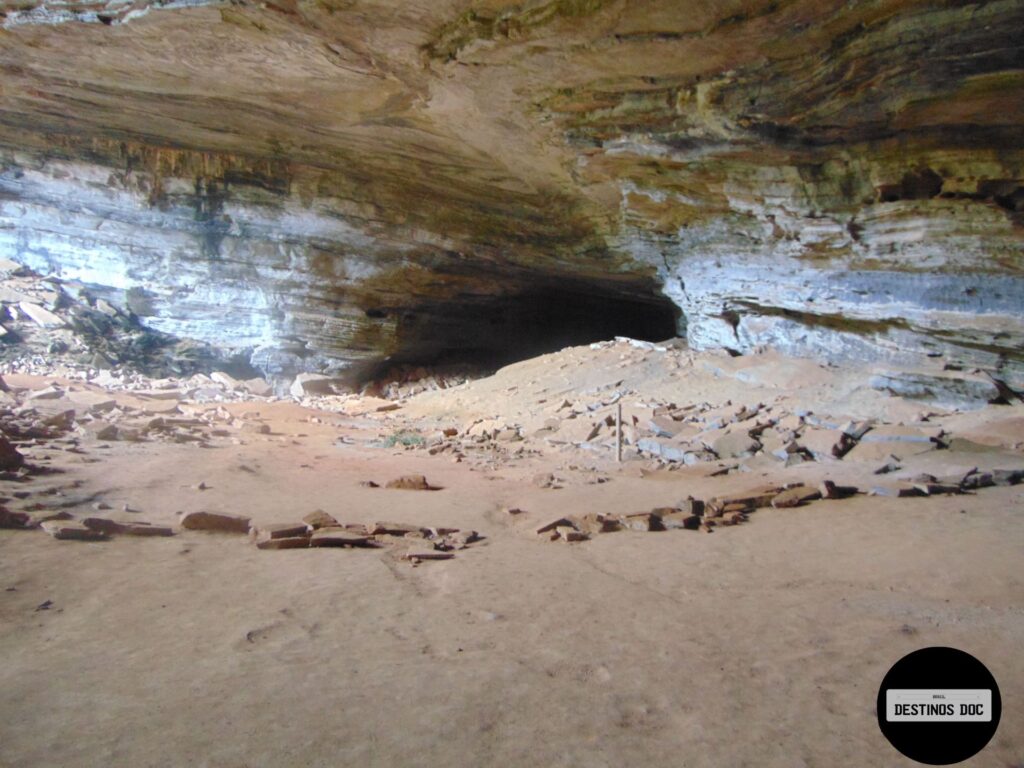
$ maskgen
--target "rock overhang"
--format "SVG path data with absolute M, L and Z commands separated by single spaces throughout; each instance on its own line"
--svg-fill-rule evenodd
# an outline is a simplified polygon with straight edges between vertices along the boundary
M 0 144 L 8 148 L 4 194 L 5 250 L 33 264 L 71 272 L 99 262 L 148 293 L 155 322 L 185 332 L 210 331 L 267 349 L 281 369 L 369 362 L 404 353 L 397 329 L 407 314 L 443 330 L 455 318 L 565 280 L 601 296 L 654 303 L 658 286 L 682 309 L 691 344 L 747 350 L 765 344 L 805 353 L 887 359 L 898 354 L 936 354 L 1013 373 L 1021 362 L 1020 289 L 1024 195 L 1023 85 L 1013 32 L 1024 20 L 1024 9 L 1008 0 L 970 9 L 943 3 L 731 2 L 688 6 L 660 2 L 404 3 L 321 2 L 128 4 L 108 23 L 14 23 L 8 13 L 0 62 L 9 85 L 0 92 Z M 112 3 L 79 3 L 74 13 L 109 13 Z M 19 185 L 9 179 L 32 168 L 45 183 Z

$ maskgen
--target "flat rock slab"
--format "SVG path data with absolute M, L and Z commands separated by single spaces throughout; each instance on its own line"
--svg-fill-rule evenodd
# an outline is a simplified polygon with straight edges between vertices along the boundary
M 321 510 L 317 510 L 302 517 L 303 522 L 314 529 L 335 527 L 339 527 L 339 522 L 331 515 Z
M 423 527 L 410 524 L 391 522 L 383 521 L 385 522 L 376 522 L 366 527 L 368 535 L 384 535 L 403 536 L 409 533 L 419 533 L 425 530 Z
M 49 521 L 41 523 L 40 527 L 46 532 L 56 539 L 61 540 L 92 541 L 102 541 L 108 538 L 106 533 L 91 529 L 80 523 L 67 521 Z
M 83 520 L 82 524 L 92 530 L 101 532 L 108 535 L 151 536 L 172 536 L 174 532 L 172 528 L 164 526 L 157 526 L 142 522 L 134 521 L 125 523 L 98 517 L 91 517 Z
M 686 460 L 686 455 L 692 451 L 677 444 L 674 444 L 664 439 L 652 438 L 645 438 L 638 440 L 636 445 L 637 449 L 658 457 L 666 461 L 672 461 L 681 462 Z
M 645 532 L 661 530 L 661 519 L 660 515 L 650 512 L 623 515 L 620 519 L 620 523 L 623 529 L 641 532 Z
M 621 526 L 618 520 L 609 516 L 599 513 L 587 513 L 574 519 L 577 530 L 590 534 L 594 534 L 614 532 L 619 530 Z
M 249 517 L 235 515 L 224 513 L 216 513 L 201 511 L 180 514 L 179 518 L 181 526 L 186 529 L 245 534 L 249 532 L 251 521 Z
M 748 508 L 757 508 L 769 506 L 774 498 L 785 489 L 771 484 L 750 489 L 742 492 L 732 493 L 714 497 L 709 502 L 722 509 L 735 505 L 741 505 Z
M 841 429 L 829 429 L 807 428 L 796 441 L 799 447 L 804 449 L 820 461 L 841 456 L 844 451 L 844 441 L 848 438 Z
M 881 484 L 872 486 L 868 494 L 874 496 L 897 498 L 921 496 L 925 495 L 922 491 L 910 483 L 898 483 L 893 483 Z
M 181 401 L 184 397 L 184 393 L 176 389 L 168 389 L 164 390 L 135 390 L 130 393 L 137 397 L 154 400 L 171 401 Z
M 570 526 L 560 526 L 555 529 L 558 537 L 567 542 L 578 542 L 587 540 L 590 536 L 586 533 L 578 530 L 574 527 Z
M 830 480 L 824 480 L 819 487 L 819 491 L 823 499 L 841 499 L 853 497 L 860 491 L 856 486 L 841 486 Z
M 999 453 L 1004 450 L 1003 446 L 976 442 L 968 438 L 956 437 L 950 440 L 947 446 L 948 451 L 953 451 L 967 453 Z
M 818 489 L 812 488 L 805 486 L 799 486 L 782 492 L 773 498 L 771 504 L 775 508 L 790 508 L 799 506 L 813 500 L 820 499 L 822 494 Z
M 69 391 L 65 394 L 66 398 L 77 405 L 85 406 L 91 412 L 100 412 L 112 409 L 117 405 L 116 400 L 104 393 L 95 392 L 87 390 L 82 390 L 78 391 Z
M 38 389 L 31 392 L 26 396 L 26 400 L 53 400 L 63 398 L 65 394 L 64 390 L 56 386 L 49 386 L 44 388 Z
M 27 301 L 23 301 L 18 304 L 19 311 L 21 311 L 34 322 L 41 327 L 46 329 L 61 328 L 65 326 L 65 322 L 60 317 L 41 306 Z
M 370 537 L 364 534 L 356 533 L 343 528 L 324 528 L 314 532 L 310 538 L 309 545 L 313 547 L 357 547 L 370 546 Z
M 912 427 L 897 425 L 884 425 L 876 427 L 865 433 L 861 439 L 863 443 L 891 442 L 929 443 L 932 439 L 930 435 L 919 429 Z
M 261 540 L 269 540 L 302 537 L 308 537 L 311 528 L 305 523 L 283 523 L 258 526 L 253 528 L 257 538 Z
M 408 551 L 404 556 L 404 558 L 411 561 L 434 560 L 449 560 L 455 557 L 454 553 L 431 550 L 424 550 L 417 549 Z
M 303 549 L 311 547 L 311 537 L 306 536 L 270 539 L 258 541 L 256 545 L 258 549 L 269 550 L 298 549 Z
M 744 431 L 735 431 L 726 434 L 714 440 L 709 447 L 715 453 L 721 458 L 738 458 L 752 455 L 761 448 L 761 444 Z
M 868 385 L 877 390 L 884 391 L 896 396 L 964 408 L 980 408 L 1000 397 L 1001 393 L 997 385 L 983 376 L 958 373 L 938 374 L 918 373 L 897 371 L 881 373 L 870 378 Z
M 676 437 L 685 425 L 669 417 L 663 416 L 656 416 L 648 420 L 647 427 L 655 436 L 670 439 Z
M 936 444 L 930 441 L 923 442 L 885 441 L 867 442 L 863 440 L 846 454 L 842 460 L 849 462 L 884 462 L 893 458 L 900 460 L 936 449 Z

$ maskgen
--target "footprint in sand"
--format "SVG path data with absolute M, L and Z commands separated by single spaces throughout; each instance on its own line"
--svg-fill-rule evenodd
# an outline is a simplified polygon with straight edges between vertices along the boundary
M 246 632 L 241 640 L 235 643 L 235 648 L 240 651 L 269 650 L 284 648 L 298 641 L 308 640 L 314 633 L 316 627 L 306 627 L 286 614 L 285 618 L 257 627 Z

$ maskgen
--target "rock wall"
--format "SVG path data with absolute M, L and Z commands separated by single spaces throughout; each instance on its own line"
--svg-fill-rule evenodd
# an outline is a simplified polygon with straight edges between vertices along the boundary
M 1024 58 L 1015 32 L 1024 26 L 1024 6 L 1016 0 L 968 4 L 929 0 L 725 0 L 713 3 L 609 0 L 441 1 L 282 0 L 264 2 L 135 2 L 23 3 L 0 19 L 0 254 L 105 288 L 161 330 L 251 350 L 256 364 L 270 373 L 364 368 L 384 359 L 427 359 L 463 348 L 490 350 L 591 318 L 596 330 L 663 328 L 666 296 L 681 310 L 678 327 L 694 347 L 724 347 L 741 352 L 764 346 L 829 358 L 911 363 L 922 356 L 946 356 L 952 365 L 984 367 L 1024 385 Z M 537 312 L 544 303 L 576 307 L 561 317 Z
M 478 244 L 470 261 L 457 240 L 378 218 L 347 199 L 303 196 L 305 188 L 323 184 L 330 172 L 234 156 L 98 144 L 92 153 L 112 152 L 122 165 L 7 152 L 0 170 L 0 252 L 40 272 L 85 284 L 94 295 L 129 309 L 156 330 L 250 354 L 252 364 L 268 375 L 285 377 L 310 370 L 360 378 L 384 362 L 423 362 L 458 352 L 503 362 L 502 346 L 533 353 L 529 337 L 562 338 L 558 328 L 544 327 L 515 307 L 539 293 L 554 291 L 560 304 L 576 295 L 654 311 L 663 318 L 668 301 L 658 297 L 650 269 L 612 265 L 606 252 L 544 266 L 527 247 L 512 255 Z M 591 339 L 570 334 L 565 343 Z M 579 323 L 570 312 L 559 319 Z

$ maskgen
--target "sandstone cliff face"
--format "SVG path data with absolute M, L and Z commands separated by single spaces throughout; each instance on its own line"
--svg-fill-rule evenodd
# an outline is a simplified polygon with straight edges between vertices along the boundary
M 426 359 L 466 347 L 491 352 L 567 329 L 557 341 L 573 341 L 592 332 L 685 333 L 693 346 L 748 350 L 761 345 L 836 358 L 881 360 L 940 354 L 1018 379 L 1024 369 L 1024 54 L 1015 36 L 1024 25 L 1024 5 L 1014 0 L 972 4 L 897 0 L 857 3 L 799 0 L 701 2 L 562 0 L 523 2 L 304 0 L 244 2 L 109 0 L 89 3 L 22 3 L 0 20 L 0 253 L 105 288 L 159 329 L 253 351 L 255 363 L 272 373 L 371 365 L 385 357 Z M 665 296 L 682 311 L 675 321 Z

